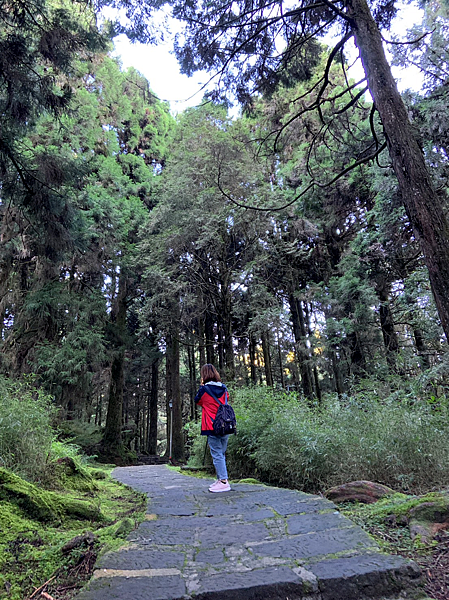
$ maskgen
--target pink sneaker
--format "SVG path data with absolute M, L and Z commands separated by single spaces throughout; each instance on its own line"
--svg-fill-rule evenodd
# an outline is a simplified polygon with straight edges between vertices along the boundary
M 224 483 L 220 480 L 218 480 L 209 487 L 209 491 L 214 493 L 217 492 L 223 492 L 230 491 L 231 489 L 229 482 Z

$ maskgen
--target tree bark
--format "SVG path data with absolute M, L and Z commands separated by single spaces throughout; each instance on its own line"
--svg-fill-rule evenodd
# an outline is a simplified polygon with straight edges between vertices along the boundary
M 366 369 L 366 360 L 364 351 L 363 347 L 361 343 L 360 335 L 358 331 L 354 331 L 347 334 L 346 338 L 348 342 L 350 354 L 350 373 L 356 376 L 361 376 L 365 373 Z
M 211 315 L 209 310 L 207 309 L 205 319 L 205 325 L 206 347 L 206 360 L 208 364 L 214 364 L 214 321 Z
M 149 399 L 149 421 L 148 444 L 148 451 L 150 455 L 157 455 L 157 436 L 158 414 L 158 393 L 159 371 L 159 360 L 157 359 L 151 363 L 151 387 Z
M 261 338 L 262 342 L 262 346 L 264 358 L 264 365 L 266 380 L 266 385 L 269 387 L 273 387 L 273 382 L 272 369 L 271 358 L 269 348 L 269 338 L 268 333 L 264 332 Z
M 308 358 L 305 348 L 305 335 L 304 316 L 302 312 L 302 307 L 299 301 L 295 298 L 294 294 L 289 294 L 289 302 L 296 348 L 301 376 L 303 391 L 305 396 L 310 399 L 313 397 L 313 387 L 311 375 L 309 367 L 307 363 Z
M 172 448 L 171 457 L 177 461 L 183 461 L 185 456 L 184 453 L 184 447 L 182 409 L 182 403 L 180 391 L 180 364 L 178 331 L 168 333 L 166 341 L 167 346 L 166 351 L 166 398 L 167 420 L 167 456 L 169 453 L 170 438 L 172 434 Z M 169 404 L 170 400 L 172 403 L 172 410 L 170 410 Z
M 195 358 L 195 348 L 194 346 L 193 337 L 190 337 L 191 343 L 187 347 L 188 362 L 189 374 L 189 385 L 190 407 L 190 418 L 192 421 L 195 417 L 195 404 L 194 400 L 196 388 Z
M 198 318 L 199 326 L 199 365 L 200 367 L 206 363 L 205 342 L 205 333 L 204 322 L 202 318 Z
M 343 389 L 341 372 L 340 367 L 340 362 L 337 357 L 337 354 L 334 348 L 331 348 L 331 357 L 333 376 L 335 386 L 335 390 L 340 398 L 343 393 Z
M 396 372 L 396 361 L 399 350 L 399 345 L 397 335 L 395 329 L 393 315 L 390 307 L 389 294 L 385 286 L 384 285 L 376 290 L 380 301 L 379 314 L 380 322 L 388 366 L 391 372 Z
M 122 420 L 124 378 L 125 349 L 126 317 L 127 309 L 126 302 L 128 283 L 125 275 L 122 275 L 119 280 L 119 291 L 114 301 L 114 305 L 111 315 L 111 320 L 114 324 L 114 330 L 116 341 L 116 347 L 114 351 L 111 366 L 111 376 L 108 397 L 108 405 L 105 429 L 102 441 L 103 448 L 107 454 L 121 453 L 123 446 L 121 434 Z
M 257 380 L 256 356 L 256 341 L 252 332 L 249 337 L 249 344 L 250 366 L 250 371 L 251 383 L 256 386 Z
M 230 289 L 225 306 L 225 314 L 223 319 L 224 329 L 224 338 L 223 342 L 226 376 L 226 381 L 233 381 L 235 378 L 235 368 L 234 353 L 232 329 L 231 301 L 230 294 Z
M 421 366 L 422 370 L 426 370 L 430 368 L 430 362 L 429 357 L 427 353 L 427 349 L 425 344 L 423 334 L 420 328 L 416 327 L 413 327 L 413 334 L 417 351 L 421 362 Z
M 285 387 L 284 372 L 282 357 L 281 347 L 279 335 L 279 331 L 277 331 L 277 343 L 278 357 L 280 373 L 280 380 L 281 386 L 284 390 Z
M 442 199 L 434 189 L 422 150 L 414 134 L 405 106 L 399 93 L 383 48 L 381 35 L 368 6 L 366 0 L 347 0 L 347 15 L 351 18 L 356 44 L 359 50 L 371 93 L 382 122 L 386 137 L 387 144 L 394 171 L 397 177 L 403 203 L 417 239 L 420 243 L 428 270 L 432 289 L 441 322 L 447 339 L 449 340 L 449 224 L 444 212 Z

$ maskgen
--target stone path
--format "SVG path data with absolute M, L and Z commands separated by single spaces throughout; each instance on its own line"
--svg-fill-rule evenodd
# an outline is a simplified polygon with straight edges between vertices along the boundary
M 170 470 L 165 466 L 139 466 L 115 469 L 114 476 L 120 481 L 148 494 L 149 501 L 146 519 L 129 537 L 129 545 L 118 552 L 106 554 L 99 562 L 89 586 L 77 596 L 77 600 L 175 600 L 179 599 L 254 600 L 357 600 L 395 596 L 415 597 L 420 576 L 417 565 L 400 557 L 381 554 L 373 540 L 361 529 L 339 513 L 335 505 L 324 498 L 295 491 L 259 485 L 233 484 L 231 492 L 214 494 L 207 491 L 211 481 L 186 476 Z

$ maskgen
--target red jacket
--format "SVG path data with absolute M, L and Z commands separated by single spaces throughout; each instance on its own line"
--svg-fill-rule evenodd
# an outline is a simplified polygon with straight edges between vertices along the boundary
M 213 422 L 216 416 L 219 404 L 227 404 L 229 399 L 229 394 L 225 385 L 220 382 L 213 382 L 211 381 L 200 387 L 195 397 L 195 401 L 202 409 L 201 435 L 215 435 L 213 429 Z

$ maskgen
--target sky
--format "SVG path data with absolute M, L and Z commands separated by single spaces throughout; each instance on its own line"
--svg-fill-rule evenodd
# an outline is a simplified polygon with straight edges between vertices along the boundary
M 131 44 L 125 36 L 121 35 L 116 38 L 114 43 L 115 49 L 114 54 L 120 58 L 124 68 L 133 66 L 148 79 L 152 91 L 161 99 L 169 102 L 172 113 L 176 114 L 190 106 L 195 106 L 200 103 L 204 93 L 203 86 L 207 83 L 211 76 L 206 73 L 196 73 L 191 78 L 180 73 L 178 63 L 172 52 L 172 43 L 168 36 L 166 41 L 155 46 L 141 44 L 137 43 Z M 393 29 L 394 33 L 403 33 L 421 19 L 421 10 L 412 4 L 406 4 L 398 12 L 398 16 L 395 20 Z M 420 89 L 422 82 L 422 78 L 417 68 L 411 67 L 404 69 L 393 67 L 393 73 L 398 82 L 398 86 L 401 91 L 409 88 L 416 91 Z M 361 64 L 358 60 L 350 75 L 359 81 L 363 73 Z M 354 59 L 358 51 L 354 47 Z

